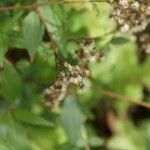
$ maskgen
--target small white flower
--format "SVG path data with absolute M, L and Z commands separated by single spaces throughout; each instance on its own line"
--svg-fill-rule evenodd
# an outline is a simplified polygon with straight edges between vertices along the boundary
M 89 77 L 90 75 L 90 71 L 89 70 L 85 70 L 84 72 L 85 76 Z
M 132 9 L 138 11 L 140 6 L 138 2 L 134 2 L 131 6 Z
M 80 70 L 80 67 L 79 66 L 75 66 L 75 70 Z
M 89 62 L 95 62 L 97 58 L 96 59 L 96 55 L 92 56 L 89 57 Z
M 82 81 L 82 77 L 79 75 L 76 77 L 71 77 L 69 81 L 71 83 L 69 84 L 73 84 L 77 85 Z
M 65 62 L 64 65 L 71 73 L 73 70 L 73 68 L 69 63 Z
M 124 19 L 118 17 L 115 19 L 117 19 L 119 24 L 123 24 L 124 23 Z
M 57 102 L 62 101 L 64 98 L 66 94 L 66 92 L 61 92 L 57 99 Z
M 116 10 L 116 14 L 117 16 L 121 15 L 121 10 L 119 9 Z
M 88 79 L 84 79 L 81 84 L 78 91 L 78 94 L 86 94 L 84 93 L 88 91 L 86 90 L 89 90 L 91 86 L 91 84 L 89 80 Z
M 47 89 L 43 92 L 46 94 L 50 94 L 50 91 L 51 90 Z
M 93 39 L 91 42 L 87 44 L 85 43 L 81 43 L 79 44 L 80 46 L 86 53 L 90 51 L 94 48 L 95 44 L 95 41 Z
M 128 7 L 128 0 L 119 0 L 119 4 L 123 6 L 124 8 Z
M 120 29 L 120 31 L 124 33 L 129 31 L 130 26 L 128 24 L 124 24 Z

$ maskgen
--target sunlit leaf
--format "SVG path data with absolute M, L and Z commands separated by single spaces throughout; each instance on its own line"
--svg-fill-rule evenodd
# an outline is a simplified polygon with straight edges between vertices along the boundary
M 66 132 L 71 143 L 76 143 L 79 138 L 80 136 L 81 138 L 81 128 L 83 124 L 81 116 L 81 113 L 78 106 L 73 97 L 67 97 L 67 98 L 64 103 L 61 115 L 61 121 L 64 128 Z
M 29 51 L 35 52 L 37 49 L 42 40 L 43 35 L 44 33 L 44 29 L 39 17 L 36 12 L 32 12 L 27 16 L 26 17 L 23 22 L 23 34 L 26 46 Z

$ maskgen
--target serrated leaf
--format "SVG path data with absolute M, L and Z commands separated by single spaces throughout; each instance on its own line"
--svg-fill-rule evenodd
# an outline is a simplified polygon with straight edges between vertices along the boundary
M 36 13 L 37 12 L 32 12 L 24 19 L 23 24 L 23 34 L 25 42 L 26 47 L 29 51 L 34 52 L 36 51 L 40 43 L 41 43 L 44 32 L 44 29 L 39 17 Z
M 31 125 L 45 127 L 52 127 L 53 125 L 53 124 L 44 118 L 41 117 L 37 115 L 32 113 L 29 111 L 25 109 L 16 109 L 12 111 L 12 113 L 15 119 L 16 119 L 24 123 Z
M 115 38 L 111 38 L 113 39 L 109 42 L 115 45 L 119 45 L 128 43 L 129 41 L 129 39 L 125 37 L 113 37 Z
M 81 113 L 79 109 L 77 104 L 76 103 L 74 98 L 72 97 L 67 97 L 67 98 L 64 103 L 61 115 L 61 121 L 64 128 L 68 136 L 70 143 L 75 144 L 76 144 L 76 143 L 80 136 L 81 138 L 81 129 L 83 125 L 83 122 L 81 117 Z

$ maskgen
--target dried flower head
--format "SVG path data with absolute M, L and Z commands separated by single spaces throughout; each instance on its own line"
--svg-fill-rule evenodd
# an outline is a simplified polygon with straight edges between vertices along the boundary
M 144 51 L 145 53 L 149 53 L 150 38 L 150 34 L 149 32 L 145 32 L 146 30 L 146 29 L 150 28 L 150 4 L 149 0 L 114 0 L 112 1 L 108 1 L 110 4 L 114 6 L 114 7 L 113 11 L 111 15 L 117 22 L 118 26 L 118 30 L 124 33 L 128 32 L 129 33 L 135 36 L 136 41 L 140 49 L 140 51 Z
M 79 91 L 84 85 L 85 87 L 84 81 L 89 75 L 89 71 L 81 68 L 78 66 L 73 66 L 70 64 L 66 62 L 64 62 L 63 65 L 65 68 L 65 73 L 60 73 L 60 74 L 56 79 L 53 85 L 51 85 L 48 89 L 44 90 L 43 94 L 44 96 L 45 101 L 45 105 L 50 108 L 54 108 L 52 107 L 56 105 L 62 100 L 63 100 L 66 94 L 68 87 L 72 87 L 70 86 L 74 85 L 78 87 L 79 87 Z
M 100 61 L 102 57 L 100 56 L 102 56 L 101 52 L 97 52 L 95 46 L 95 40 L 93 39 L 83 39 L 85 40 L 81 40 L 76 43 L 79 44 L 80 48 L 77 52 L 76 50 L 75 57 L 80 61 L 78 62 L 84 66 L 87 66 L 88 63 L 92 63 L 98 61 Z
M 67 88 L 66 84 L 65 83 L 66 79 L 64 75 L 62 74 L 58 76 L 55 81 L 53 85 L 48 88 L 49 89 L 44 90 L 43 95 L 44 95 L 45 105 L 50 108 L 51 108 L 55 105 L 59 103 L 65 96 Z
M 112 14 L 112 15 L 116 20 L 118 24 L 118 29 L 119 27 L 120 31 L 126 32 L 129 31 L 133 33 L 140 31 L 145 29 L 147 25 L 150 21 L 150 5 L 149 5 L 147 0 L 127 1 L 129 0 L 114 0 L 113 4 L 114 6 L 114 10 Z

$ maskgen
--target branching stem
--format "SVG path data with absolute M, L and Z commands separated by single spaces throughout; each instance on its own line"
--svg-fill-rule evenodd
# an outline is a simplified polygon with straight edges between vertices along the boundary
M 106 2 L 106 0 L 84 0 L 86 1 L 78 0 L 65 0 L 63 1 L 49 2 L 38 4 L 36 4 L 36 6 L 37 8 L 42 6 L 53 5 L 61 5 L 68 4 L 77 3 L 75 4 L 80 3 L 87 3 L 98 2 L 96 3 L 101 2 Z M 35 9 L 35 4 L 30 4 L 32 5 L 18 6 L 12 6 L 0 7 L 0 11 L 4 11 L 17 10 L 28 10 Z
M 135 100 L 126 96 L 116 93 L 113 92 L 105 89 L 99 88 L 95 88 L 94 90 L 99 93 L 101 93 L 101 94 L 114 99 L 115 100 L 120 100 L 132 103 L 146 108 L 150 109 L 150 103 L 146 103 L 146 102 Z

